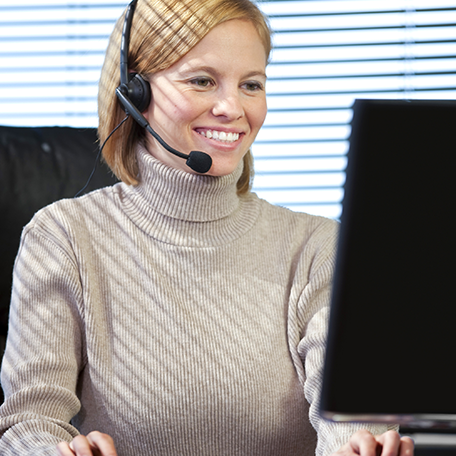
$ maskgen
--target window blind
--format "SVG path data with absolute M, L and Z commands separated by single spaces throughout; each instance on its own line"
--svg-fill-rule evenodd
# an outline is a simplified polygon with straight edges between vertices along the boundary
M 453 0 L 303 0 L 279 1 L 260 1 L 259 6 L 269 17 L 274 32 L 274 48 L 267 72 L 268 114 L 265 124 L 253 146 L 256 173 L 254 189 L 260 196 L 274 203 L 296 210 L 338 218 L 340 214 L 351 120 L 351 106 L 355 98 L 456 98 L 456 7 Z M 0 124 L 23 126 L 66 125 L 80 127 L 93 127 L 97 125 L 96 105 L 97 85 L 107 41 L 115 22 L 129 1 L 111 0 L 15 0 L 14 5 L 10 1 L 0 0 Z
M 355 98 L 456 98 L 456 6 L 452 0 L 372 0 L 320 1 L 274 1 L 262 3 L 262 8 L 270 17 L 272 27 L 275 31 L 272 62 L 268 68 L 268 118 L 255 143 L 256 190 L 258 194 L 274 203 L 300 210 L 338 218 L 341 211 L 342 188 L 345 178 L 346 155 L 350 130 L 351 106 Z
M 0 124 L 24 126 L 64 125 L 78 127 L 97 127 L 97 85 L 109 36 L 116 20 L 121 14 L 128 1 L 98 0 L 75 1 L 59 0 L 16 0 L 12 3 L 8 0 L 0 0 Z

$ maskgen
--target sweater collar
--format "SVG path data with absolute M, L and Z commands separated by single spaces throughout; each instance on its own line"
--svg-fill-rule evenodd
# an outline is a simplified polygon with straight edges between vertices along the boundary
M 203 222 L 213 221 L 227 216 L 237 209 L 239 202 L 236 185 L 242 171 L 242 162 L 232 174 L 226 176 L 218 177 L 194 174 L 170 167 L 155 158 L 141 145 L 137 153 L 140 177 L 140 182 L 136 190 L 145 202 L 161 214 L 179 220 Z
M 170 167 L 156 159 L 141 145 L 137 152 L 140 183 L 136 186 L 127 186 L 123 183 L 120 198 L 124 210 L 134 223 L 149 234 L 165 242 L 197 246 L 218 245 L 235 239 L 252 226 L 258 215 L 257 199 L 250 193 L 241 197 L 237 195 L 237 182 L 241 175 L 243 168 L 242 161 L 233 173 L 226 176 L 217 177 L 190 173 Z

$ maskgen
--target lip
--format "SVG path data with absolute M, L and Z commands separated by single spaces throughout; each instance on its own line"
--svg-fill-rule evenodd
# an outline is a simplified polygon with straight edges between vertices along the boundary
M 237 148 L 241 143 L 245 134 L 243 130 L 233 128 L 219 127 L 198 127 L 193 130 L 197 137 L 207 145 L 216 149 L 225 150 L 232 150 Z M 239 137 L 236 141 L 230 142 L 225 142 L 206 137 L 201 135 L 198 131 L 206 131 L 211 130 L 222 131 L 226 133 L 238 133 Z

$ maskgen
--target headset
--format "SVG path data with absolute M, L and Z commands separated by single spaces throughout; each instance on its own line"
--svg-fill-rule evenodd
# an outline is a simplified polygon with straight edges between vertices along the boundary
M 138 73 L 130 73 L 128 69 L 128 55 L 131 27 L 137 0 L 132 0 L 127 8 L 122 32 L 120 54 L 120 85 L 116 89 L 116 95 L 122 107 L 125 111 L 127 115 L 131 115 L 138 124 L 149 132 L 166 150 L 175 155 L 186 160 L 187 166 L 198 173 L 204 174 L 208 172 L 212 165 L 212 158 L 207 153 L 199 151 L 191 151 L 189 155 L 180 152 L 168 145 L 152 128 L 142 113 L 149 105 L 152 99 L 150 84 Z

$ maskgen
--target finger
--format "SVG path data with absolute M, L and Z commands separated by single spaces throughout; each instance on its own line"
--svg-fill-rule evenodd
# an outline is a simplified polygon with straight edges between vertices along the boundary
M 101 456 L 118 456 L 115 448 L 113 439 L 109 435 L 96 431 L 87 434 L 87 439 L 90 443 L 92 447 L 98 449 Z
M 92 452 L 92 448 L 86 436 L 80 435 L 75 437 L 72 441 L 69 446 L 73 450 L 72 455 L 81 456 L 94 456 L 100 454 L 97 452 Z
M 414 442 L 411 438 L 407 437 L 402 437 L 400 440 L 400 451 L 399 455 L 402 456 L 413 456 L 414 452 Z
M 375 437 L 380 444 L 382 448 L 380 452 L 381 456 L 399 456 L 399 450 L 401 442 L 400 439 L 400 435 L 395 431 L 390 430 L 380 435 Z
M 377 456 L 378 442 L 372 434 L 366 430 L 361 430 L 353 434 L 349 442 L 351 447 L 355 454 L 363 456 Z
M 72 451 L 68 443 L 69 442 L 60 442 L 56 447 L 58 455 L 59 456 L 74 456 L 75 453 Z

